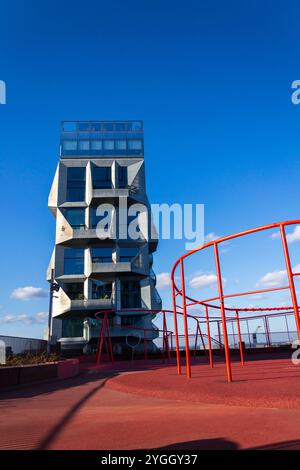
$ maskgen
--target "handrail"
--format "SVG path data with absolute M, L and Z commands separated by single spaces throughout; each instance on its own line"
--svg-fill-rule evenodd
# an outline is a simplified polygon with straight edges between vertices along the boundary
M 181 309 L 185 319 L 187 316 L 187 309 L 192 306 L 198 305 L 206 308 L 206 320 L 209 326 L 208 308 L 218 309 L 220 311 L 223 331 L 227 373 L 227 378 L 228 382 L 232 381 L 231 363 L 230 358 L 226 323 L 228 319 L 225 312 L 235 312 L 239 336 L 241 357 L 242 365 L 244 362 L 241 344 L 241 338 L 239 322 L 239 313 L 248 311 L 257 312 L 283 310 L 293 310 L 297 327 L 298 337 L 300 340 L 300 322 L 299 309 L 294 281 L 294 276 L 300 275 L 292 271 L 285 229 L 286 226 L 295 225 L 300 225 L 300 219 L 294 219 L 261 226 L 243 231 L 216 239 L 187 252 L 177 259 L 171 271 L 171 280 L 173 295 L 173 302 L 174 320 L 175 332 L 177 329 L 177 315 L 178 309 Z M 223 294 L 223 282 L 221 272 L 219 254 L 218 248 L 220 244 L 239 237 L 277 228 L 279 229 L 280 233 L 285 261 L 288 280 L 288 285 L 284 286 L 227 294 Z M 184 259 L 209 247 L 213 247 L 217 278 L 218 290 L 218 295 L 207 299 L 195 299 L 185 293 Z M 229 298 L 283 290 L 290 290 L 292 301 L 292 306 L 286 307 L 226 307 L 224 300 Z M 191 378 L 191 372 L 188 342 L 188 331 L 186 319 L 184 325 L 186 340 L 186 349 L 187 377 Z M 175 272 L 180 265 L 181 289 L 177 286 L 176 281 Z M 178 295 L 182 300 L 182 305 L 178 305 L 176 301 Z M 219 301 L 219 305 L 211 304 L 211 302 Z M 178 364 L 178 372 L 180 375 L 180 364 Z M 180 361 L 179 356 L 176 361 Z M 267 320 L 265 320 L 267 329 Z

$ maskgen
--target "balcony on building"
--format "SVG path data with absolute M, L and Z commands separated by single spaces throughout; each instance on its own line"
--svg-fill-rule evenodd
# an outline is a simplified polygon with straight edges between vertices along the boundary
M 147 254 L 144 247 L 141 250 L 137 247 L 120 248 L 118 259 L 112 257 L 112 248 L 96 247 L 91 249 L 92 271 L 92 275 L 111 274 L 134 273 L 134 274 L 147 275 L 149 270 L 149 266 L 146 258 Z

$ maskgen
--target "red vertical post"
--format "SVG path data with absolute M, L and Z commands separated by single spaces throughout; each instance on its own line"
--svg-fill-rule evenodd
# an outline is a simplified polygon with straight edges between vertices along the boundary
M 241 334 L 240 327 L 239 316 L 239 312 L 240 311 L 236 310 L 236 319 L 238 335 L 239 347 L 240 353 L 240 357 L 242 366 L 244 366 L 244 358 L 243 347 Z
M 190 353 L 189 348 L 188 321 L 187 323 L 187 312 L 186 301 L 185 286 L 184 267 L 182 259 L 181 258 L 180 263 L 181 282 L 182 290 L 182 305 L 183 309 L 184 325 L 185 345 L 186 355 L 186 374 L 188 378 L 191 378 Z
M 172 296 L 173 314 L 174 326 L 175 340 L 176 352 L 177 372 L 179 376 L 181 373 L 180 353 L 179 344 L 178 332 L 177 313 L 176 304 L 175 287 L 173 278 L 171 278 L 172 288 Z
M 206 320 L 207 331 L 208 339 L 209 351 L 209 355 L 210 367 L 213 368 L 213 363 L 212 350 L 211 339 L 210 328 L 209 319 L 208 308 L 209 307 L 205 306 Z
M 298 338 L 300 341 L 300 326 L 299 309 L 298 305 L 296 292 L 291 264 L 288 247 L 286 237 L 284 224 L 281 224 L 280 227 L 281 236 L 284 254 L 289 284 L 292 301 L 293 305 L 294 313 L 296 324 L 298 334 Z
M 232 380 L 232 375 L 229 349 L 227 332 L 226 315 L 224 305 L 224 301 L 222 281 L 220 264 L 219 257 L 218 247 L 217 243 L 214 243 L 214 249 L 216 268 L 218 286 L 220 306 L 222 320 L 223 334 L 224 338 L 225 356 L 226 360 L 227 378 L 229 384 Z

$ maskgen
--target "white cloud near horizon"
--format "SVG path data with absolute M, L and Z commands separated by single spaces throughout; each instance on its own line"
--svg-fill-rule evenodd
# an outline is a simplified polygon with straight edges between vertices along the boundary
M 37 287 L 27 286 L 29 287 L 23 287 L 14 289 L 11 293 L 10 297 L 14 299 L 19 300 L 26 301 L 33 298 L 44 298 L 48 296 L 48 292 L 45 289 Z
M 0 317 L 0 324 L 10 324 L 14 323 L 33 324 L 43 324 L 47 322 L 48 317 L 48 313 L 46 312 L 39 312 L 37 313 L 32 315 L 24 314 L 8 314 L 1 316 Z
M 260 280 L 257 282 L 256 287 L 275 287 L 287 281 L 287 271 L 285 270 L 274 270 L 276 271 L 269 272 L 262 276 Z M 298 264 L 291 269 L 295 273 L 300 272 L 300 264 Z
M 217 276 L 214 274 L 203 274 L 196 276 L 190 280 L 189 285 L 192 288 L 197 289 L 212 286 L 217 284 Z
M 217 240 L 218 239 L 222 237 L 218 235 L 214 232 L 209 232 L 204 238 L 204 242 L 206 243 Z
M 294 228 L 293 232 L 286 234 L 286 238 L 288 243 L 293 243 L 299 241 L 300 241 L 300 225 L 298 225 Z M 279 230 L 270 235 L 270 238 L 274 239 L 278 239 L 280 238 L 280 234 Z

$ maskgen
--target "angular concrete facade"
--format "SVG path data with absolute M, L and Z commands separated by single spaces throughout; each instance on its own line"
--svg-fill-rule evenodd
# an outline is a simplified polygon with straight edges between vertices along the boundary
M 115 310 L 126 309 L 126 312 L 117 312 L 111 320 L 110 329 L 114 349 L 116 353 L 126 350 L 126 336 L 133 332 L 132 328 L 153 328 L 152 321 L 155 315 L 138 310 L 161 310 L 161 300 L 155 287 L 156 279 L 152 269 L 153 253 L 157 247 L 157 240 L 151 223 L 150 208 L 146 193 L 144 157 L 143 122 L 139 121 L 123 121 L 119 122 L 103 121 L 78 121 L 62 123 L 59 161 L 50 193 L 48 205 L 56 220 L 55 244 L 47 275 L 49 281 L 53 268 L 55 281 L 61 286 L 53 300 L 53 322 L 52 333 L 61 343 L 63 349 L 91 351 L 95 346 L 100 321 L 95 318 L 95 313 L 102 310 Z M 147 332 L 149 351 L 153 345 L 152 340 L 157 336 L 156 332 Z M 99 237 L 99 226 L 105 227 L 105 236 Z M 138 220 L 138 230 L 128 229 L 136 226 Z

